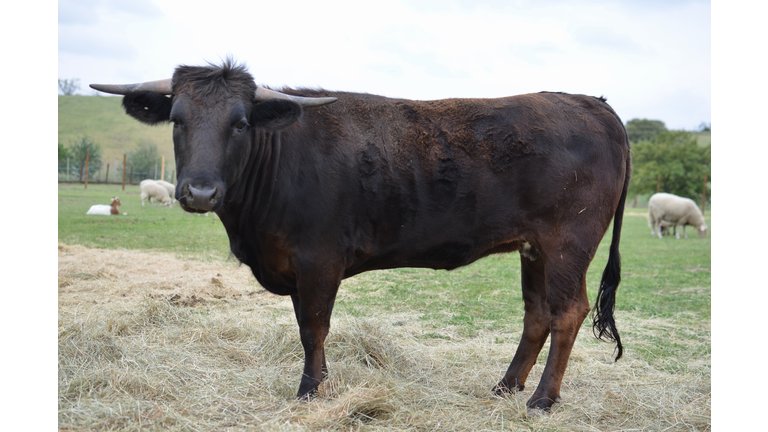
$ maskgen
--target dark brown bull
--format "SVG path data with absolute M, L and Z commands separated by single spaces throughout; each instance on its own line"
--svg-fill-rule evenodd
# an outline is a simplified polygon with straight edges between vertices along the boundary
M 273 293 L 291 296 L 305 353 L 305 365 L 297 396 L 312 396 L 327 373 L 324 345 L 340 280 L 368 270 L 402 267 L 453 269 L 494 253 L 520 251 L 525 312 L 523 336 L 508 370 L 493 391 L 499 394 L 521 390 L 548 336 L 552 344 L 540 384 L 526 404 L 547 410 L 560 396 L 561 383 L 578 330 L 590 310 L 586 287 L 586 271 L 612 219 L 614 224 L 610 253 L 595 305 L 594 329 L 597 335 L 616 342 L 619 359 L 623 350 L 613 319 L 614 296 L 620 279 L 619 239 L 630 169 L 630 147 L 622 122 L 602 98 L 556 93 L 543 93 L 493 99 L 402 100 L 365 94 L 287 89 L 280 93 L 256 86 L 249 72 L 227 60 L 222 66 L 178 67 L 171 80 L 131 86 L 91 86 L 99 90 L 126 95 L 123 104 L 128 114 L 150 125 L 171 120 L 178 175 L 176 197 L 186 212 L 216 212 L 225 226 L 233 255 L 249 266 L 260 284 Z

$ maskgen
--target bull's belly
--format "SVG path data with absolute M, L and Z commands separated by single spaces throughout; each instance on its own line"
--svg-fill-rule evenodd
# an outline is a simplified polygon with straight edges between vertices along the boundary
M 447 242 L 428 247 L 422 248 L 415 245 L 406 250 L 393 250 L 377 255 L 358 260 L 344 272 L 346 278 L 366 271 L 408 267 L 417 268 L 428 268 L 438 270 L 451 270 L 468 265 L 481 258 L 494 254 L 521 251 L 536 256 L 537 254 L 525 240 L 515 240 L 487 247 L 480 247 L 474 244 L 458 242 Z

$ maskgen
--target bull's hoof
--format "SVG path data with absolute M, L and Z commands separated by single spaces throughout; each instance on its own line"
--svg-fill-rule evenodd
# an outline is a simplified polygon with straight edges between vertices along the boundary
M 297 400 L 306 402 L 317 397 L 318 396 L 317 389 L 318 388 L 316 388 L 312 389 L 308 390 L 310 391 L 302 392 L 300 389 L 297 395 Z
M 308 401 L 318 396 L 318 387 L 320 383 L 316 380 L 306 380 L 310 382 L 301 381 L 297 395 L 297 400 Z
M 551 411 L 551 408 L 554 403 L 560 400 L 559 396 L 553 399 L 554 398 L 545 397 L 541 397 L 534 394 L 526 403 L 526 405 L 529 409 L 534 411 L 534 414 L 538 410 L 548 413 Z
M 509 386 L 505 384 L 499 383 L 491 391 L 498 396 L 503 397 L 509 394 L 512 394 L 518 392 L 523 391 L 525 387 L 524 385 L 519 385 Z

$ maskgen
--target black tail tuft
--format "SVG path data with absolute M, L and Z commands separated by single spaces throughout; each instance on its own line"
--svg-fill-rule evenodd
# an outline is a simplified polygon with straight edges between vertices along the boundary
M 613 230 L 608 262 L 604 270 L 593 310 L 593 332 L 598 339 L 616 343 L 617 355 L 615 359 L 617 361 L 622 357 L 623 347 L 613 316 L 616 294 L 621 278 L 621 259 L 619 251 L 619 247 L 623 216 L 631 172 L 631 158 L 627 158 L 625 179 L 622 192 L 614 218 Z
M 608 263 L 604 271 L 593 311 L 593 332 L 598 339 L 612 342 L 616 342 L 618 352 L 615 360 L 622 358 L 623 348 L 619 334 L 615 324 L 613 315 L 615 303 L 616 292 L 621 279 L 620 272 L 621 266 L 617 240 L 612 242 Z M 614 227 L 614 241 L 616 238 L 616 230 Z M 613 226 L 616 227 L 616 221 Z

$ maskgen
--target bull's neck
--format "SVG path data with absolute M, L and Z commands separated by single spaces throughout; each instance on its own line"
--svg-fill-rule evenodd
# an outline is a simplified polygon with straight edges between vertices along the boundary
M 223 222 L 236 224 L 238 230 L 242 232 L 247 229 L 258 231 L 262 230 L 273 207 L 273 199 L 280 162 L 281 142 L 279 132 L 267 132 L 256 130 L 254 134 L 252 146 L 242 162 L 237 179 L 228 189 L 225 205 L 225 212 L 227 216 Z

